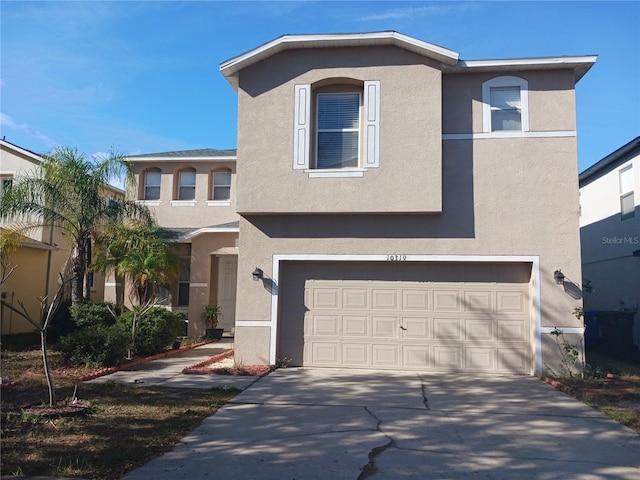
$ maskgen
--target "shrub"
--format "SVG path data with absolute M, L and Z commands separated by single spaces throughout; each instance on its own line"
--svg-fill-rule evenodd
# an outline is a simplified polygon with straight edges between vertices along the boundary
M 116 318 L 121 312 L 121 307 L 107 302 L 82 302 L 71 306 L 70 311 L 73 319 L 78 327 L 110 326 L 116 323 Z
M 169 345 L 183 332 L 186 315 L 182 312 L 172 312 L 160 307 L 153 307 L 146 312 L 137 322 L 134 347 L 134 356 L 139 357 L 147 356 L 162 352 Z M 131 332 L 133 317 L 132 312 L 127 312 L 122 315 L 118 319 L 128 332 Z
M 129 333 L 121 324 L 115 323 L 109 326 L 99 326 L 79 329 L 61 338 L 55 347 L 61 351 L 64 359 L 76 365 L 86 365 L 94 367 L 104 367 L 118 365 L 124 361 L 129 343 L 130 337 Z

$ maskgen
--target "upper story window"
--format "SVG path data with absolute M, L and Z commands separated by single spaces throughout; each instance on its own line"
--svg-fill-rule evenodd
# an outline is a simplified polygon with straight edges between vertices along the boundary
M 217 201 L 228 201 L 231 197 L 231 179 L 232 173 L 231 169 L 226 168 L 222 168 L 213 172 L 212 200 Z
M 511 76 L 495 77 L 483 83 L 482 89 L 483 103 L 483 132 L 520 132 L 529 131 L 528 110 L 528 82 L 522 78 Z
M 316 135 L 315 140 L 316 146 L 315 167 L 319 169 L 331 169 L 353 167 L 359 167 L 360 131 L 360 93 L 319 93 L 317 97 L 316 120 Z
M 635 216 L 634 184 L 633 173 L 633 165 L 629 165 L 619 171 L 620 199 L 620 204 L 621 220 L 626 220 Z
M 144 200 L 160 200 L 161 178 L 161 172 L 158 170 L 150 170 L 145 172 L 144 177 Z
M 196 171 L 193 169 L 186 169 L 188 170 L 183 170 L 178 173 L 178 183 L 177 200 L 195 200 L 196 178 Z
M 310 176 L 361 176 L 366 169 L 379 167 L 380 95 L 380 81 L 361 81 L 350 79 L 330 79 L 314 85 L 296 85 L 294 103 L 294 125 L 293 168 L 307 170 Z

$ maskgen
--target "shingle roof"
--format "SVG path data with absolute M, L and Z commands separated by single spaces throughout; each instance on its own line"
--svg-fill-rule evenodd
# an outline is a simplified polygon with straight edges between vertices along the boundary
M 237 149 L 227 149 L 223 150 L 210 148 L 204 149 L 185 150 L 135 155 L 131 155 L 127 158 L 151 158 L 155 157 L 172 158 L 180 159 L 181 158 L 198 158 L 221 157 L 235 157 L 237 153 Z

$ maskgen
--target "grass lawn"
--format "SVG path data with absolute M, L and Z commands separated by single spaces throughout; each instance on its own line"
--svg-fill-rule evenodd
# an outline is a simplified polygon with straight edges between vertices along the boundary
M 27 412 L 27 407 L 48 402 L 48 393 L 39 349 L 3 345 L 1 360 L 3 382 L 19 382 L 2 390 L 1 409 L 1 433 L 2 451 L 0 470 L 2 475 L 31 475 L 77 477 L 96 479 L 119 479 L 123 474 L 168 450 L 221 406 L 240 392 L 235 389 L 215 389 L 203 390 L 124 385 L 114 383 L 98 384 L 79 383 L 79 377 L 91 371 L 85 368 L 76 369 L 63 365 L 59 355 L 55 351 L 50 352 L 58 400 L 69 402 L 77 385 L 76 398 L 89 404 L 87 411 L 69 416 L 42 417 Z

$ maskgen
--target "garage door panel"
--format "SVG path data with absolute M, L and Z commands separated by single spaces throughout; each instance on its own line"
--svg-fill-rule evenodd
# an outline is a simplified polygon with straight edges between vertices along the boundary
M 457 318 L 434 318 L 434 340 L 457 340 L 461 339 L 461 319 Z
M 311 342 L 310 349 L 311 358 L 309 363 L 316 364 L 329 365 L 338 366 L 339 362 L 338 349 L 338 344 L 333 342 Z
M 462 360 L 462 347 L 436 346 L 434 348 L 434 368 L 442 370 L 461 370 L 463 365 Z
M 457 290 L 433 290 L 433 298 L 434 306 L 433 310 L 437 312 L 446 311 L 461 311 L 460 292 Z
M 528 321 L 524 318 L 520 320 L 516 319 L 512 320 L 497 320 L 498 334 L 497 339 L 501 341 L 519 342 L 523 342 L 527 340 Z
M 340 292 L 339 288 L 317 288 L 313 290 L 311 309 L 336 309 L 340 308 L 339 300 L 340 296 Z
M 493 312 L 493 292 L 489 291 L 464 291 L 464 302 L 463 307 L 464 311 L 477 313 L 484 312 Z
M 402 317 L 402 324 L 401 333 L 403 338 L 412 339 L 428 339 L 431 337 L 430 332 L 430 319 L 427 318 Z
M 397 317 L 379 316 L 372 316 L 372 337 L 377 338 L 398 338 L 400 329 Z
M 430 359 L 430 347 L 418 345 L 403 345 L 402 350 L 403 360 L 402 364 L 406 367 L 420 369 L 428 369 L 432 367 Z
M 496 302 L 497 307 L 496 310 L 497 313 L 525 313 L 527 310 L 527 298 L 526 292 L 518 291 L 497 291 L 496 294 L 497 301 Z
M 370 365 L 369 354 L 369 344 L 361 343 L 342 343 L 342 364 L 350 366 L 366 367 Z
M 495 356 L 496 354 L 495 349 L 491 348 L 475 347 L 467 347 L 465 350 L 465 369 L 472 371 L 490 371 L 495 369 Z
M 398 309 L 398 291 L 394 289 L 380 289 L 372 288 L 372 308 L 376 310 L 394 310 L 394 311 Z
M 367 265 L 351 264 L 352 270 L 342 264 L 332 271 L 332 264 L 313 264 L 309 271 L 313 278 L 305 278 L 304 261 L 293 269 L 294 276 L 288 277 L 288 267 L 284 268 L 281 276 L 280 319 L 278 338 L 279 354 L 297 350 L 302 365 L 313 366 L 450 371 L 531 373 L 533 366 L 531 312 L 530 263 L 487 268 L 475 264 L 471 275 L 465 277 L 467 271 L 464 265 L 442 267 L 433 271 L 423 265 Z
M 366 337 L 370 336 L 369 321 L 367 316 L 348 316 L 346 315 L 342 317 L 342 335 L 345 337 Z
M 399 345 L 379 344 L 374 344 L 371 346 L 372 354 L 372 366 L 377 367 L 397 367 L 399 364 Z
M 465 319 L 464 324 L 465 340 L 476 341 L 493 341 L 493 320 L 489 319 Z
M 360 310 L 369 308 L 368 301 L 368 290 L 364 288 L 344 288 L 342 292 L 342 307 L 345 309 L 356 309 Z
M 315 336 L 327 336 L 336 337 L 340 336 L 339 319 L 338 315 L 313 315 L 311 318 L 311 334 Z
M 403 311 L 427 311 L 429 307 L 429 291 L 424 289 L 424 286 L 421 290 L 403 289 L 402 292 L 403 303 L 402 307 Z

